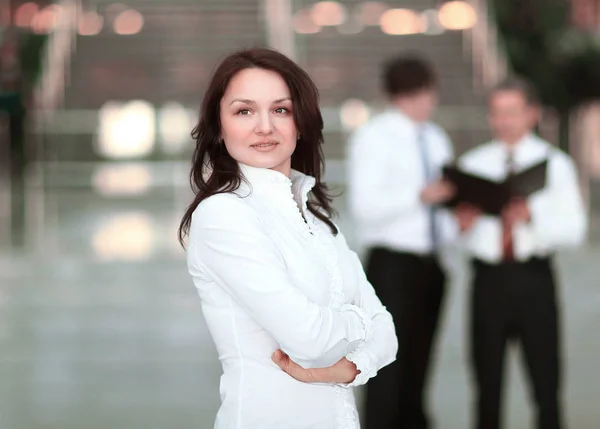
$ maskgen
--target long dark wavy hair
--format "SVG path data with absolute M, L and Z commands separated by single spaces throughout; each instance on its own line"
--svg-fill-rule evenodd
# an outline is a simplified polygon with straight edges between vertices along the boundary
M 192 136 L 197 143 L 193 154 L 190 181 L 195 197 L 193 201 L 187 208 L 181 221 L 178 233 L 180 243 L 185 247 L 185 239 L 189 232 L 193 212 L 202 201 L 215 194 L 233 192 L 239 187 L 243 178 L 237 162 L 228 152 L 225 145 L 219 141 L 221 135 L 220 102 L 231 79 L 242 70 L 250 68 L 258 68 L 276 72 L 283 78 L 289 88 L 292 98 L 294 122 L 300 137 L 291 158 L 291 168 L 316 178 L 316 183 L 311 193 L 307 207 L 314 215 L 329 226 L 333 234 L 337 234 L 337 229 L 330 219 L 336 214 L 331 205 L 332 198 L 328 193 L 327 187 L 321 180 L 324 168 L 323 141 L 323 121 L 318 102 L 319 96 L 317 88 L 306 72 L 284 55 L 272 49 L 255 48 L 236 52 L 226 57 L 215 70 L 203 99 L 198 123 L 192 131 Z

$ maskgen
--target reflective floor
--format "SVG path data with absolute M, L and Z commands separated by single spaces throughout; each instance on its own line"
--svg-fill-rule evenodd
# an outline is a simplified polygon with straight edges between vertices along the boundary
M 29 194 L 25 250 L 3 248 L 0 252 L 0 429 L 126 429 L 211 428 L 218 405 L 219 363 L 201 313 L 198 299 L 187 274 L 183 254 L 175 239 L 175 230 L 185 194 L 165 186 L 139 197 L 104 197 L 85 187 L 57 189 Z M 570 429 L 597 429 L 600 418 L 600 291 L 598 287 L 600 246 L 594 245 L 560 257 L 566 350 L 565 398 Z M 453 279 L 449 292 L 435 375 L 432 381 L 432 409 L 440 429 L 464 429 L 469 427 L 471 401 L 464 343 L 466 273 L 462 255 L 449 251 L 448 259 Z M 517 353 L 512 355 L 508 380 L 506 429 L 529 429 L 532 416 Z M 352 243 L 351 229 L 339 199 L 342 227 Z

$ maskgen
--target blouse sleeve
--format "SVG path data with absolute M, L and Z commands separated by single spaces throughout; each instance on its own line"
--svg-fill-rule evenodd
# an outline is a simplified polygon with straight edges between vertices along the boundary
M 216 283 L 216 287 L 221 287 L 255 320 L 274 337 L 283 351 L 295 362 L 317 361 L 322 356 L 336 354 L 333 358 L 339 360 L 370 336 L 370 320 L 362 316 L 362 312 L 357 306 L 347 305 L 336 311 L 310 301 L 293 282 L 287 273 L 285 262 L 255 211 L 234 195 L 220 194 L 207 199 L 200 204 L 193 216 L 188 248 L 188 266 L 193 274 L 205 276 Z
M 343 244 L 346 248 L 348 257 L 353 267 L 359 283 L 359 296 L 355 302 L 371 320 L 372 326 L 372 333 L 368 340 L 360 342 L 357 348 L 345 357 L 355 364 L 360 373 L 348 386 L 352 387 L 365 384 L 370 378 L 375 377 L 380 369 L 395 361 L 398 348 L 398 343 L 393 318 L 381 302 L 367 278 L 358 255 L 347 246 L 344 237 L 340 234 Z

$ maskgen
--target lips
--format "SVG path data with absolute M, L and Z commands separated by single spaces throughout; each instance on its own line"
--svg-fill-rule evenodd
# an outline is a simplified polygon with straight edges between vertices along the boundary
M 279 143 L 277 142 L 261 142 L 263 143 L 258 143 L 251 145 L 251 147 L 264 148 L 275 146 Z

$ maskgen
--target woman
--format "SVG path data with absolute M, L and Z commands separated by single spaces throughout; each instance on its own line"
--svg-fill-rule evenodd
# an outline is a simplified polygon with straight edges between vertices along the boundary
M 323 123 L 318 104 L 318 91 L 308 75 L 283 54 L 267 49 L 252 49 L 231 54 L 216 69 L 204 98 L 199 122 L 193 132 L 197 145 L 194 153 L 191 180 L 196 196 L 183 217 L 179 233 L 182 244 L 187 235 L 188 267 L 201 298 L 204 315 L 217 348 L 224 371 L 220 389 L 222 404 L 216 419 L 216 429 L 258 429 L 352 429 L 360 427 L 351 387 L 363 384 L 381 368 L 395 360 L 397 342 L 392 319 L 367 281 L 358 258 L 350 249 L 332 221 L 331 200 L 321 179 L 323 156 L 321 148 Z

